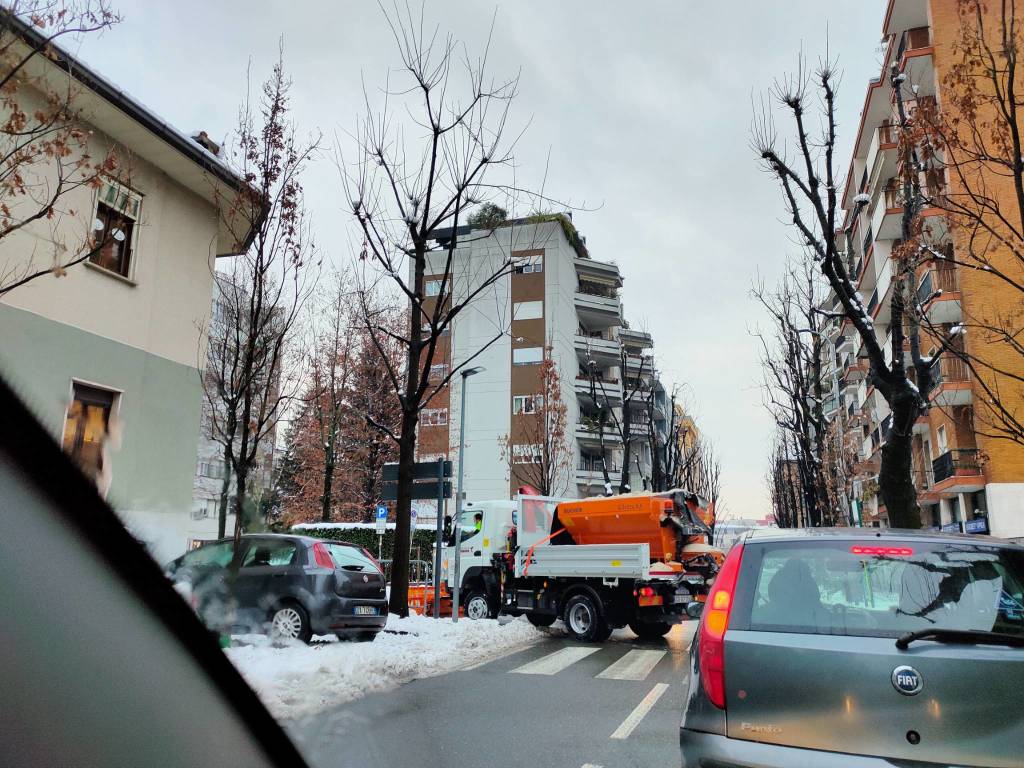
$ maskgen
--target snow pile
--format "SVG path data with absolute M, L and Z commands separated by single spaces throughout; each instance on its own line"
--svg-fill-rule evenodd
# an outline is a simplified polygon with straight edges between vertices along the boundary
M 235 641 L 247 644 L 225 649 L 226 654 L 275 717 L 282 719 L 293 719 L 351 701 L 369 693 L 386 690 L 413 679 L 440 675 L 490 658 L 545 637 L 523 618 L 502 624 L 495 620 L 461 620 L 457 623 L 413 615 L 405 619 L 389 616 L 386 631 L 381 632 L 373 642 L 334 642 L 333 638 L 308 646 L 298 642 L 282 645 L 260 635 L 236 636 Z

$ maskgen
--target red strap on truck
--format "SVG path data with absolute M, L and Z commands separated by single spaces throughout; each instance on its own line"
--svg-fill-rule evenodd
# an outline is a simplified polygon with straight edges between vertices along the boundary
M 527 552 L 523 575 L 524 577 L 528 576 L 529 565 L 535 549 L 539 545 L 545 543 L 566 530 L 562 528 L 546 537 L 536 542 L 531 546 Z

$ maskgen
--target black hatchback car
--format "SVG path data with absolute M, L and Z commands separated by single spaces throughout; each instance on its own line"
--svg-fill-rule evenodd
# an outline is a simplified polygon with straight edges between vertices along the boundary
M 193 606 L 209 628 L 220 630 L 269 632 L 273 637 L 298 639 L 307 643 L 313 634 L 372 640 L 386 623 L 388 613 L 384 573 L 378 563 L 365 549 L 353 544 L 293 535 L 269 534 L 247 534 L 237 544 L 231 539 L 208 543 L 179 557 L 165 568 L 173 583 L 188 585 Z

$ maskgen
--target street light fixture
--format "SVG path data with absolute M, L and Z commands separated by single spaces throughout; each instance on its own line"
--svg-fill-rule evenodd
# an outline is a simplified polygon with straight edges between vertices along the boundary
M 461 537 L 461 518 L 464 495 L 463 485 L 464 477 L 465 431 L 466 398 L 467 382 L 469 377 L 482 372 L 486 369 L 480 366 L 463 369 L 460 374 L 462 381 L 460 421 L 460 438 L 455 521 L 453 528 L 454 543 L 455 549 L 453 603 L 452 614 L 453 623 L 458 621 L 461 582 L 460 563 Z

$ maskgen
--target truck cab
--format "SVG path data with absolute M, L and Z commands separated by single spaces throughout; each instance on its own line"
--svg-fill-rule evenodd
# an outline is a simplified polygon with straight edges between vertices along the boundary
M 515 524 L 517 503 L 511 501 L 496 501 L 465 502 L 461 513 L 459 553 L 461 577 L 460 592 L 460 602 L 470 618 L 495 618 L 499 612 L 498 587 L 492 561 L 492 554 L 505 551 L 509 532 Z M 454 590 L 455 528 L 453 520 L 442 554 L 442 577 L 449 593 Z M 477 515 L 480 515 L 480 530 L 476 529 Z

